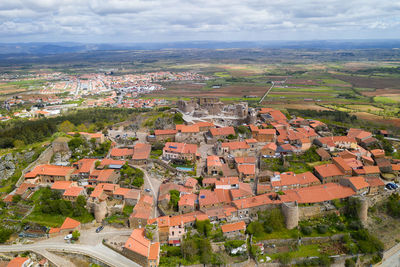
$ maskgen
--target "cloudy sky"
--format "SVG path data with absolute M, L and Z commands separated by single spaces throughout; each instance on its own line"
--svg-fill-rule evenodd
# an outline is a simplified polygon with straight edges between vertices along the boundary
M 221 0 L 0 0 L 0 42 L 48 42 L 73 41 L 91 43 L 102 42 L 106 43 L 117 42 L 161 42 L 203 40 L 236 41 L 279 40 L 347 39 L 367 39 L 400 38 L 400 1 L 396 0 Z

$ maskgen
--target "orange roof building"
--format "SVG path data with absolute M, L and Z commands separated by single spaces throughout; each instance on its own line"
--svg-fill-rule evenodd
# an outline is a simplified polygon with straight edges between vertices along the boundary
M 125 158 L 130 157 L 133 155 L 134 151 L 133 149 L 127 148 L 113 148 L 111 151 L 110 156 L 113 158 L 121 159 Z
M 233 127 L 229 126 L 229 127 L 216 128 L 212 128 L 211 127 L 210 132 L 212 136 L 213 137 L 226 137 L 230 135 L 235 135 L 235 132 Z
M 15 257 L 17 258 L 13 258 L 9 263 L 8 261 L 7 267 L 28 267 L 31 262 L 31 260 L 29 258 L 25 257 Z
M 239 222 L 228 224 L 221 225 L 222 232 L 225 234 L 227 233 L 239 231 L 243 231 L 246 230 L 246 225 L 244 221 L 239 221 Z
M 67 217 L 64 221 L 60 228 L 51 228 L 49 232 L 49 234 L 63 233 L 66 232 L 75 230 L 79 230 L 81 226 L 81 223 L 78 221 L 71 218 Z
M 143 266 L 158 266 L 160 249 L 160 243 L 158 242 L 153 243 L 145 237 L 145 228 L 139 229 L 134 229 L 132 233 L 126 242 L 124 246 L 124 250 L 128 256 L 131 256 L 139 264 Z
M 40 165 L 36 166 L 33 170 L 25 174 L 25 178 L 35 178 L 39 177 L 41 182 L 44 183 L 52 183 L 56 181 L 65 180 L 69 180 L 70 177 L 72 173 L 75 169 L 73 167 L 69 167 L 59 166 L 46 164 L 44 165 Z
M 150 155 L 151 150 L 151 146 L 150 144 L 140 143 L 136 143 L 133 150 L 132 160 L 137 161 L 142 161 L 148 159 Z

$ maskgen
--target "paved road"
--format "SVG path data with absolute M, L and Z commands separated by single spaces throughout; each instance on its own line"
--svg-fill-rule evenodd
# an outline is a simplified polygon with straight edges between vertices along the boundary
M 380 266 L 381 267 L 400 267 L 400 250 L 398 251 L 390 257 L 385 260 Z
M 141 266 L 120 254 L 112 250 L 105 246 L 101 243 L 95 246 L 83 245 L 79 244 L 55 243 L 34 243 L 36 244 L 20 245 L 0 246 L 0 252 L 8 252 L 29 251 L 33 251 L 38 253 L 43 252 L 43 250 L 58 252 L 66 252 L 87 255 L 101 261 L 108 265 L 118 267 L 124 267 Z M 60 266 L 64 267 L 63 265 Z
M 78 244 L 68 244 L 63 240 L 64 236 L 59 236 L 39 241 L 33 244 L 20 245 L 0 246 L 0 252 L 32 251 L 45 257 L 58 266 L 64 267 L 71 266 L 75 266 L 70 261 L 53 253 L 55 251 L 61 252 L 62 251 L 86 255 L 101 261 L 111 266 L 141 266 L 107 247 L 102 244 L 102 240 L 117 235 L 128 237 L 132 231 L 131 229 L 117 229 L 107 226 L 106 226 L 102 232 L 98 233 L 95 232 L 95 227 L 86 230 L 84 229 L 81 230 L 81 236 Z

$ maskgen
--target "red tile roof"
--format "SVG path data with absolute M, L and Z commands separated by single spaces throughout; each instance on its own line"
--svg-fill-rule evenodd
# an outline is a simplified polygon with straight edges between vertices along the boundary
M 100 164 L 101 166 L 112 165 L 123 165 L 127 162 L 123 160 L 116 160 L 108 158 L 106 158 L 102 160 Z
M 352 188 L 344 186 L 334 183 L 327 183 L 325 184 L 285 191 L 285 195 L 279 196 L 283 202 L 289 202 L 296 201 L 299 203 L 317 203 L 325 201 L 329 201 L 335 199 L 340 199 L 348 197 L 356 194 Z
M 372 187 L 384 186 L 385 184 L 380 178 L 376 177 L 371 177 L 367 178 L 367 182 L 371 188 Z
M 375 149 L 370 151 L 374 157 L 381 157 L 385 156 L 385 151 L 381 149 Z
M 177 153 L 182 154 L 196 154 L 197 152 L 198 146 L 195 144 L 190 144 L 174 142 L 166 142 L 163 150 L 167 152 Z
M 262 149 L 268 149 L 274 151 L 278 150 L 277 149 L 277 147 L 276 143 L 271 142 L 271 143 L 266 144 Z
M 198 184 L 198 180 L 193 178 L 188 178 L 185 183 L 185 187 L 193 188 Z
M 354 177 L 344 178 L 346 179 L 350 180 L 349 181 L 354 187 L 357 190 L 369 187 L 369 183 L 366 182 L 364 177 L 358 176 L 359 177 Z
M 66 167 L 62 166 L 50 165 L 46 164 L 48 165 L 40 165 L 36 166 L 33 170 L 25 174 L 26 179 L 27 178 L 34 178 L 38 175 L 58 176 L 66 176 L 71 173 L 75 169 L 72 167 Z
M 149 158 L 149 157 L 151 150 L 151 145 L 149 144 L 141 143 L 137 143 L 134 147 L 132 159 L 135 160 L 143 160 Z
M 66 189 L 63 195 L 64 196 L 68 196 L 75 197 L 79 196 L 84 189 L 83 187 L 70 187 Z
M 75 182 L 71 181 L 55 181 L 51 187 L 51 189 L 56 190 L 64 190 L 70 187 L 71 187 L 71 185 Z
M 199 130 L 199 126 L 197 125 L 176 125 L 176 130 L 183 133 L 197 133 L 201 130 Z
M 29 258 L 25 257 L 15 257 L 17 258 L 13 258 L 7 265 L 7 267 L 22 267 L 24 263 L 30 260 Z
M 251 147 L 245 142 L 239 141 L 235 141 L 233 142 L 225 142 L 221 144 L 223 148 L 224 147 L 228 147 L 230 151 L 231 150 L 246 149 L 248 149 Z
M 157 260 L 159 256 L 160 248 L 160 244 L 161 243 L 157 242 L 153 244 L 151 244 L 148 258 L 150 260 Z
M 154 130 L 154 132 L 156 136 L 165 135 L 173 135 L 177 133 L 177 130 L 173 129 L 168 129 L 166 130 Z
M 320 183 L 320 180 L 316 177 L 310 172 L 307 172 L 299 174 L 295 174 L 291 172 L 286 172 L 288 173 L 284 173 L 280 174 L 280 180 L 276 181 L 274 180 L 271 181 L 271 185 L 275 187 L 289 186 L 292 185 L 304 185 L 316 183 Z
M 222 164 L 219 157 L 214 155 L 209 155 L 211 156 L 207 156 L 207 165 L 208 167 L 213 166 L 217 166 L 221 167 L 222 165 Z
M 246 225 L 244 221 L 239 221 L 239 222 L 228 224 L 221 225 L 221 230 L 222 228 L 223 233 L 227 233 L 229 232 L 245 230 L 246 229 Z
M 144 227 L 139 229 L 134 229 L 132 233 L 126 242 L 124 246 L 127 250 L 128 249 L 145 257 L 148 258 L 151 244 L 150 240 L 148 240 L 145 236 L 145 231 Z
M 235 135 L 235 132 L 233 127 L 223 127 L 221 128 L 211 128 L 210 131 L 213 137 L 214 136 L 224 136 Z
M 197 199 L 197 195 L 195 194 L 184 194 L 180 199 L 178 203 L 178 206 L 194 206 Z
M 133 149 L 127 148 L 113 148 L 111 151 L 110 156 L 113 157 L 120 157 L 129 156 L 133 155 L 134 152 Z
M 245 175 L 251 175 L 255 174 L 255 164 L 242 164 L 238 166 L 237 167 L 239 173 L 243 173 Z
M 323 164 L 325 165 L 314 166 L 315 170 L 319 173 L 321 177 L 326 178 L 326 177 L 341 176 L 345 174 L 334 164 Z
M 75 165 L 73 166 L 78 165 L 78 169 L 77 172 L 80 173 L 89 173 L 90 171 L 93 167 L 95 163 L 98 159 L 82 159 L 72 164 Z
M 24 194 L 28 189 L 36 188 L 38 186 L 35 184 L 27 183 L 23 183 L 16 189 L 15 194 L 20 195 Z
M 238 164 L 247 164 L 245 163 L 249 164 L 252 163 L 250 164 L 255 164 L 256 162 L 256 158 L 254 157 L 235 157 L 235 162 Z
M 68 217 L 64 220 L 64 221 L 61 227 L 59 228 L 51 228 L 49 232 L 50 234 L 53 233 L 57 233 L 61 231 L 62 230 L 72 230 L 80 226 L 81 223 L 80 222 Z

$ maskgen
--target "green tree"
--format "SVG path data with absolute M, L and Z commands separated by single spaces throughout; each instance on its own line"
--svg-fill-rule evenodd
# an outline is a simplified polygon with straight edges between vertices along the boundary
M 247 230 L 248 233 L 257 237 L 259 237 L 263 235 L 264 233 L 264 228 L 262 224 L 258 221 L 253 221 L 248 225 Z
M 67 120 L 63 122 L 59 125 L 59 127 L 58 128 L 60 132 L 65 132 L 65 133 L 74 131 L 75 125 L 69 121 Z
M 80 232 L 77 230 L 76 230 L 72 232 L 72 239 L 74 240 L 78 240 L 80 236 Z
M 13 232 L 12 230 L 1 227 L 0 228 L 0 243 L 4 243 L 5 242 L 9 239 Z
M 20 140 L 14 140 L 13 144 L 15 148 L 21 148 L 25 146 L 25 145 L 24 141 Z
M 191 260 L 197 255 L 199 250 L 197 245 L 195 241 L 192 239 L 184 239 L 181 245 L 181 251 L 183 258 L 190 261 Z
M 81 195 L 77 197 L 77 199 L 76 204 L 80 207 L 85 207 L 86 203 L 86 198 L 83 196 Z
M 170 190 L 169 192 L 170 196 L 170 200 L 169 204 L 171 208 L 172 207 L 175 211 L 178 211 L 178 203 L 180 199 L 180 192 L 177 190 Z
M 136 179 L 135 177 L 132 183 L 133 186 L 137 187 L 141 187 L 144 183 L 144 179 L 140 177 L 136 177 Z
M 79 147 L 84 144 L 84 142 L 82 138 L 80 137 L 75 137 L 71 139 L 68 143 L 69 148 L 73 151 L 74 150 L 78 148 Z
M 280 209 L 276 208 L 272 209 L 271 209 L 260 212 L 259 216 L 260 220 L 264 222 L 264 225 L 263 223 L 264 228 L 270 227 L 275 231 L 279 231 L 285 228 L 285 220 L 283 215 Z
M 209 219 L 205 219 L 207 220 L 196 220 L 195 226 L 199 234 L 205 236 L 205 237 L 209 237 L 212 229 L 212 224 L 211 224 Z
M 213 255 L 211 245 L 209 239 L 205 238 L 199 240 L 200 256 L 200 262 L 204 264 L 207 264 L 211 262 L 212 256 Z
M 88 132 L 88 130 L 85 124 L 82 123 L 80 124 L 76 127 L 76 129 L 79 133 L 80 132 Z
M 12 198 L 12 202 L 14 203 L 18 203 L 22 198 L 20 195 L 14 194 Z

